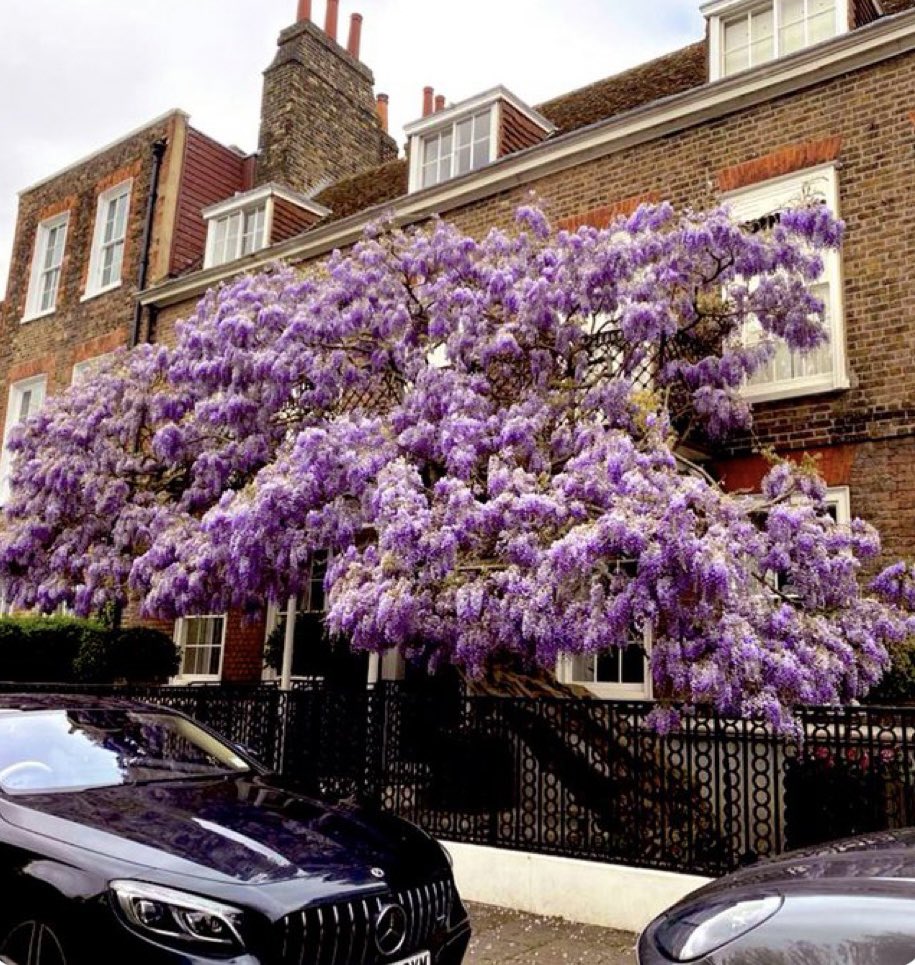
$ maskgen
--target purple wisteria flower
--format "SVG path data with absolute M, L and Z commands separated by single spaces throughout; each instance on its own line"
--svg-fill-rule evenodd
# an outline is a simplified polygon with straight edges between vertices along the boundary
M 823 270 L 822 252 L 839 244 L 842 228 L 821 206 L 786 213 L 772 230 L 749 233 L 724 210 L 680 214 L 665 205 L 644 208 L 606 228 L 553 233 L 541 211 L 525 207 L 514 232 L 493 231 L 476 241 L 441 220 L 409 233 L 376 224 L 357 246 L 301 273 L 282 266 L 211 291 L 177 333 L 175 347 L 145 346 L 116 355 L 95 377 L 51 400 L 14 437 L 13 491 L 0 536 L 0 577 L 17 605 L 51 610 L 64 603 L 82 614 L 129 601 L 158 616 L 257 608 L 304 590 L 311 554 L 330 550 L 327 626 L 359 649 L 398 648 L 481 673 L 503 652 L 549 667 L 561 656 L 623 645 L 637 626 L 652 629 L 651 670 L 661 729 L 676 722 L 675 706 L 705 704 L 788 728 L 795 704 L 844 702 L 865 693 L 887 668 L 887 647 L 908 632 L 904 609 L 915 605 L 915 579 L 905 567 L 891 569 L 864 590 L 859 574 L 880 555 L 877 533 L 861 521 L 839 527 L 825 509 L 823 481 L 789 462 L 774 465 L 757 498 L 729 494 L 677 456 L 685 437 L 700 448 L 751 424 L 741 385 L 768 361 L 779 338 L 797 351 L 813 351 L 828 337 L 820 303 L 808 289 Z

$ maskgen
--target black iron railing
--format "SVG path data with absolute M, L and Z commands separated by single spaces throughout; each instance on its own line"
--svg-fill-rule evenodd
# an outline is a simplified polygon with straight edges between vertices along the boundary
M 714 875 L 759 858 L 845 835 L 915 825 L 915 708 L 804 709 L 799 713 L 804 740 L 777 738 L 760 722 L 736 721 L 703 714 L 688 718 L 679 732 L 661 737 L 646 725 L 650 703 L 426 695 L 388 684 L 373 690 L 335 690 L 316 685 L 285 692 L 273 687 L 92 688 L 97 693 L 111 693 L 179 708 L 248 748 L 266 764 L 301 786 L 335 797 L 353 797 L 411 819 L 442 838 L 506 848 Z M 15 685 L 0 685 L 3 690 L 60 689 Z

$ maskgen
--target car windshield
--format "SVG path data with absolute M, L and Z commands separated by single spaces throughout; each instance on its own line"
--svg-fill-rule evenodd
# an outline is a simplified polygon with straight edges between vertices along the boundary
M 248 764 L 228 746 L 183 717 L 163 711 L 95 708 L 0 712 L 0 790 L 9 793 L 35 793 L 152 782 L 212 777 L 249 771 Z

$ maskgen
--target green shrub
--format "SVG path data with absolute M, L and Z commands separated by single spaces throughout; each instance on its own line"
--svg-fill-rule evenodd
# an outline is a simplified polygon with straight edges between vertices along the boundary
M 95 621 L 63 616 L 33 616 L 0 617 L 0 680 L 17 682 L 82 683 L 108 683 L 120 680 L 142 682 L 163 681 L 176 672 L 178 665 L 177 648 L 169 636 L 160 631 L 143 628 L 112 630 Z
M 131 682 L 160 683 L 177 673 L 179 666 L 179 650 L 170 636 L 158 630 L 142 627 L 110 630 L 100 635 L 87 635 L 74 660 L 73 667 L 75 678 L 81 682 L 108 683 L 123 681 Z

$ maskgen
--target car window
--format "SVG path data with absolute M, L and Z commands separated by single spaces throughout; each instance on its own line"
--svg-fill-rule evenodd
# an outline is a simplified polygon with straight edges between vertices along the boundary
M 40 792 L 205 777 L 248 771 L 247 763 L 228 746 L 185 718 L 165 712 L 116 709 L 61 709 L 0 715 L 0 789 L 8 793 Z

